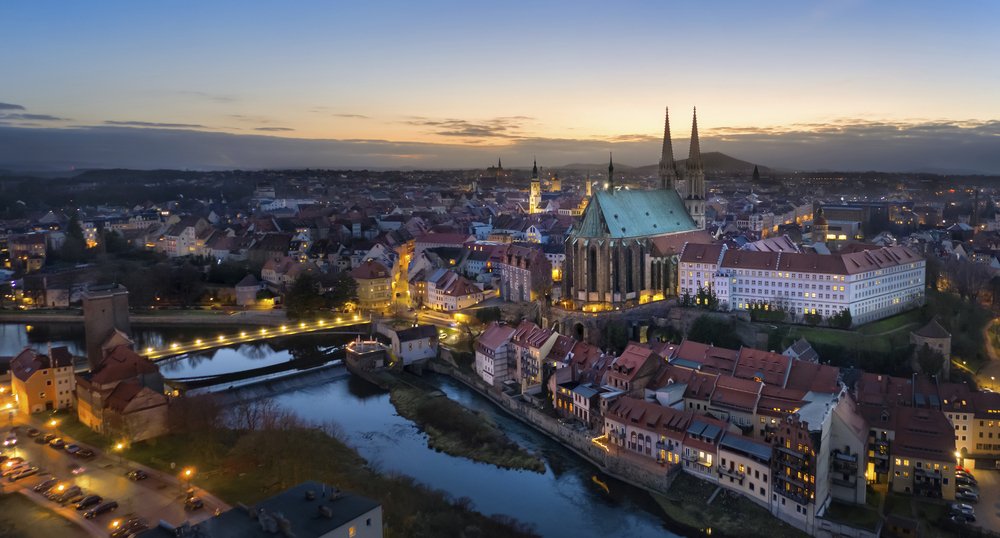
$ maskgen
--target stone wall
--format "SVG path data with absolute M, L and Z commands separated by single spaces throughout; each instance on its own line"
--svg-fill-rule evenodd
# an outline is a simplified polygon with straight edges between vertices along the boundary
M 490 390 L 482 381 L 447 367 L 442 366 L 432 361 L 428 366 L 433 371 L 448 375 L 488 398 L 514 417 L 532 426 L 601 469 L 604 473 L 637 487 L 659 492 L 666 492 L 681 467 L 673 466 L 661 473 L 657 473 L 621 458 L 611 456 L 603 449 L 593 444 L 590 436 L 585 432 L 580 432 L 544 414 L 525 402 L 507 395 Z

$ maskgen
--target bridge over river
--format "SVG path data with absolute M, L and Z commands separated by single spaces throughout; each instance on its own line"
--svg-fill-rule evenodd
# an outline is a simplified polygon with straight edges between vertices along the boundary
M 149 347 L 143 350 L 136 350 L 155 362 L 159 362 L 171 357 L 188 353 L 247 343 L 251 343 L 263 340 L 320 332 L 324 331 L 331 334 L 367 334 L 367 327 L 371 321 L 356 315 L 334 320 L 309 322 L 291 323 L 277 327 L 273 326 L 242 330 L 232 334 L 221 334 L 216 337 L 198 339 L 187 342 L 172 342 L 159 349 Z

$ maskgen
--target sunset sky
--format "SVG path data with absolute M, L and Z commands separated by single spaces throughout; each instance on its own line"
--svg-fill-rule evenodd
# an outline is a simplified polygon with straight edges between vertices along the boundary
M 556 165 L 582 160 L 597 162 L 611 149 L 636 166 L 656 162 L 665 106 L 670 106 L 676 158 L 686 158 L 692 107 L 698 106 L 702 148 L 775 167 L 903 170 L 938 167 L 1000 173 L 1000 42 L 995 26 L 1000 17 L 1000 2 L 717 2 L 711 8 L 699 3 L 637 2 L 154 2 L 14 2 L 0 3 L 0 147 L 0 166 L 17 159 L 88 165 L 164 166 L 182 151 L 167 144 L 157 153 L 156 137 L 216 148 L 177 166 L 295 166 L 387 166 L 476 166 L 506 156 L 511 165 L 537 156 Z M 112 141 L 114 136 L 150 140 L 141 151 L 93 153 L 85 143 L 87 137 Z M 249 151 L 250 142 L 272 149 Z M 264 139 L 218 135 L 267 135 Z M 327 142 L 280 141 L 273 137 Z

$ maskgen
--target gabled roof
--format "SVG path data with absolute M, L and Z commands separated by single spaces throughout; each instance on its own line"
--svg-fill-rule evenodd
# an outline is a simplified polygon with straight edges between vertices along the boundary
M 490 324 L 479 337 L 476 342 L 477 348 L 481 347 L 489 350 L 495 353 L 499 347 L 507 343 L 514 334 L 515 329 L 507 325 L 502 325 L 492 321 Z
M 350 276 L 356 279 L 363 280 L 389 278 L 391 273 L 381 264 L 373 260 L 367 260 L 358 267 L 351 271 Z
M 421 325 L 397 331 L 396 330 L 397 337 L 401 343 L 426 338 L 433 338 L 437 337 L 437 327 L 433 325 Z
M 235 288 L 248 287 L 255 287 L 259 286 L 259 281 L 251 274 L 249 274 L 237 284 Z
M 92 384 L 103 385 L 133 378 L 141 374 L 159 373 L 158 367 L 148 359 L 139 355 L 124 345 L 115 347 L 92 374 L 89 380 Z

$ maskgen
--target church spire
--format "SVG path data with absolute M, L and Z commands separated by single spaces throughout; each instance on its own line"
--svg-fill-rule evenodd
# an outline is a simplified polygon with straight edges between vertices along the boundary
M 661 181 L 661 189 L 676 189 L 678 180 L 678 176 L 676 170 L 676 164 L 673 157 L 669 123 L 669 110 L 667 107 L 665 121 L 663 147 L 659 164 L 659 177 Z
M 609 162 L 608 175 L 609 181 L 608 186 L 609 184 L 608 190 L 613 194 L 615 189 L 614 182 L 613 152 L 609 157 Z
M 685 205 L 688 212 L 701 230 L 705 228 L 705 212 L 706 194 L 704 164 L 701 157 L 697 126 L 697 117 L 695 108 L 693 121 L 689 155 L 686 165 L 685 176 L 686 190 Z
M 529 194 L 529 212 L 533 214 L 539 212 L 542 200 L 541 197 L 541 189 L 540 182 L 538 175 L 537 159 L 535 159 L 532 171 Z
M 686 167 L 688 171 L 698 171 L 703 173 L 704 169 L 700 149 L 700 145 L 698 133 L 696 107 L 694 111 L 692 131 L 689 154 Z

